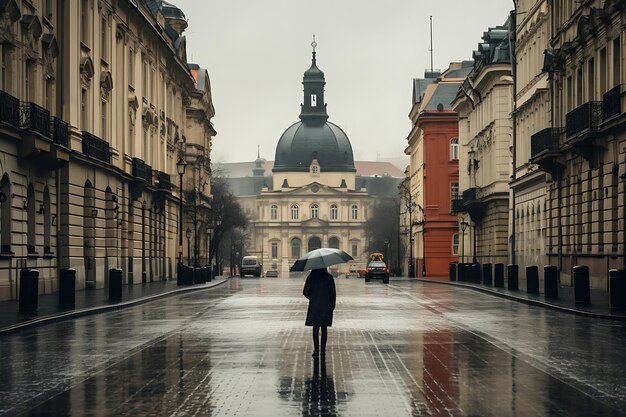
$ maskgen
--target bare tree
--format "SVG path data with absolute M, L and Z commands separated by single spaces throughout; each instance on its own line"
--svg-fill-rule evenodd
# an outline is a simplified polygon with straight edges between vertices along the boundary
M 397 271 L 400 267 L 400 259 L 404 250 L 400 238 L 400 226 L 399 222 L 400 206 L 400 199 L 397 197 L 380 197 L 373 207 L 372 215 L 367 221 L 365 227 L 366 235 L 368 239 L 368 249 L 371 251 L 381 251 L 385 256 L 387 263 L 390 267 L 394 265 Z

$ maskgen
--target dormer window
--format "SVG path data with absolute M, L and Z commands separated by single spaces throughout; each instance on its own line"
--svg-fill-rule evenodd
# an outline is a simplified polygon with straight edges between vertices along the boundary
M 311 97 L 311 107 L 316 107 L 317 105 L 317 96 L 316 94 L 312 94 Z
M 320 173 L 320 168 L 319 164 L 316 159 L 314 159 L 311 164 L 310 167 L 310 172 L 311 176 L 316 177 L 318 177 Z

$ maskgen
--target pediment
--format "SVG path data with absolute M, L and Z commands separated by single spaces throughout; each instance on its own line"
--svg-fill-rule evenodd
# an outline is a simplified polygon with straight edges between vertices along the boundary
M 315 219 L 308 219 L 301 222 L 302 227 L 326 227 L 328 224 L 328 222 L 318 218 L 313 218 Z
M 338 190 L 323 184 L 316 182 L 314 182 L 307 185 L 296 188 L 287 192 L 287 193 L 292 194 L 321 195 L 333 195 L 344 194 L 344 192 Z

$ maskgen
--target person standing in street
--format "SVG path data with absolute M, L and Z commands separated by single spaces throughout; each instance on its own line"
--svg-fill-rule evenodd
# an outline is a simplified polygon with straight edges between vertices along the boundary
M 336 302 L 336 290 L 333 277 L 325 268 L 312 270 L 307 279 L 304 287 L 303 294 L 309 301 L 309 303 L 305 325 L 313 327 L 313 338 L 314 346 L 313 357 L 325 356 L 325 352 L 327 340 L 327 328 L 332 326 L 333 314 Z M 321 351 L 320 349 L 319 330 L 321 329 Z

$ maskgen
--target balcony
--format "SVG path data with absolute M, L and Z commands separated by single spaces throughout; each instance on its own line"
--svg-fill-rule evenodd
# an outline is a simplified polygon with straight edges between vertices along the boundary
M 468 213 L 473 221 L 479 221 L 483 217 L 485 209 L 485 204 L 479 199 L 480 188 L 474 187 L 464 190 L 462 196 L 462 207 L 460 211 L 463 211 Z
M 158 171 L 157 174 L 158 187 L 160 190 L 171 191 L 171 176 L 168 174 L 164 172 Z
M 135 178 L 147 183 L 151 185 L 152 183 L 152 170 L 151 166 L 147 165 L 142 159 L 138 158 L 132 158 L 132 174 Z
M 622 87 L 623 86 L 619 85 L 606 92 L 603 97 L 602 107 L 603 111 L 603 120 L 605 121 L 614 117 L 621 115 L 621 109 Z
M 563 157 L 560 144 L 560 138 L 563 133 L 563 129 L 559 128 L 546 128 L 532 135 L 530 139 L 531 143 L 531 153 L 530 162 L 538 165 L 544 171 L 554 174 L 560 167 L 564 165 Z
M 68 124 L 62 120 L 57 118 L 58 117 L 53 117 L 51 121 L 52 141 L 57 144 L 63 146 L 67 148 L 69 147 L 69 133 Z
M 82 136 L 82 146 L 83 154 L 91 157 L 98 160 L 106 163 L 110 163 L 111 159 L 111 155 L 109 146 L 108 142 L 86 131 L 83 131 Z
M 20 104 L 20 128 L 29 133 L 37 134 L 45 138 L 50 138 L 50 111 L 31 102 L 28 102 Z
M 586 133 L 592 133 L 598 131 L 600 125 L 602 121 L 603 113 L 603 103 L 598 101 L 591 101 L 580 106 L 566 114 L 566 137 L 568 141 Z
M 5 92 L 0 89 L 0 123 L 4 123 L 18 129 L 20 125 L 19 120 L 19 114 L 20 104 L 18 99 Z

